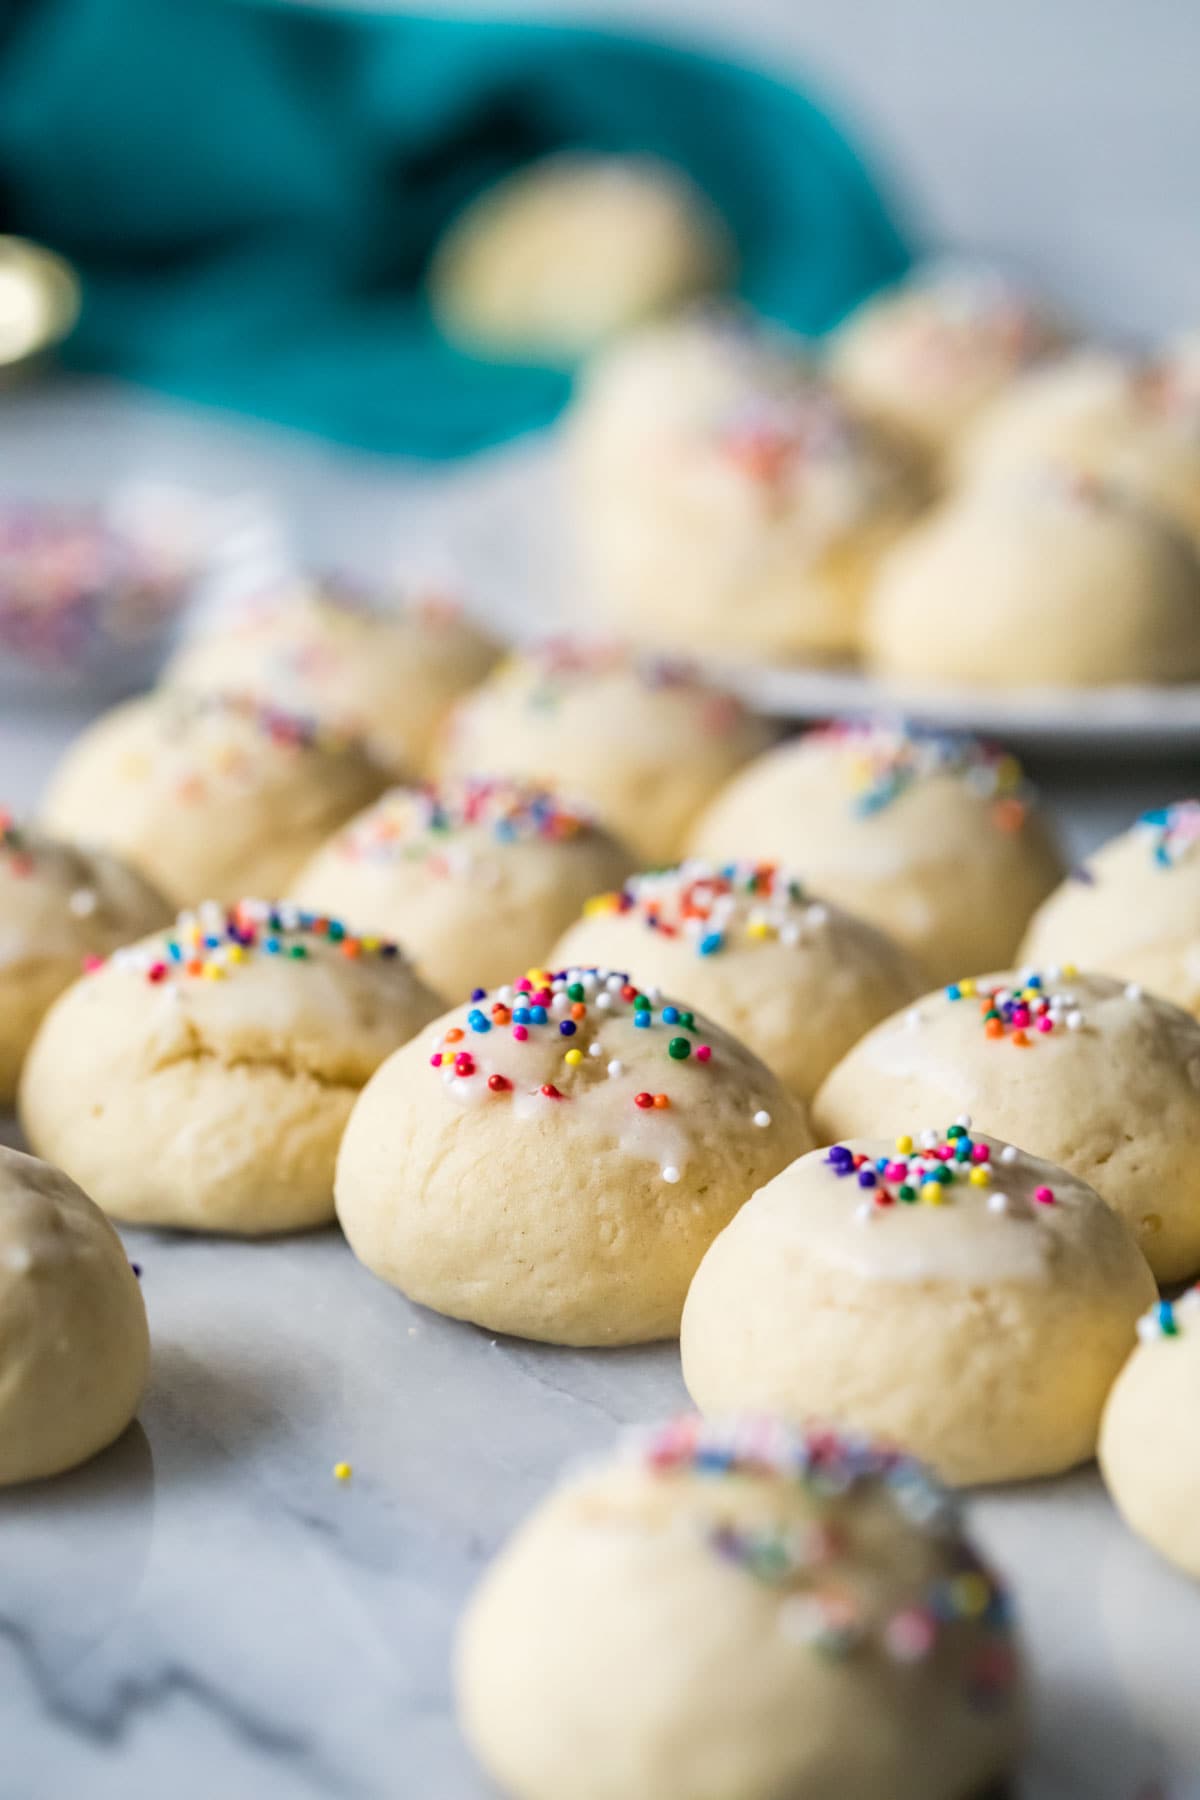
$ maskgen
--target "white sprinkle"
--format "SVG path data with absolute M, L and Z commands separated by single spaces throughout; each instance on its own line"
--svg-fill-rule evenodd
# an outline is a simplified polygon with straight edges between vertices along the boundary
M 869 1224 L 880 1214 L 880 1210 L 872 1201 L 864 1201 L 857 1206 L 854 1214 L 856 1221 L 862 1224 Z
M 1161 1329 L 1156 1313 L 1148 1313 L 1138 1319 L 1136 1328 L 1138 1337 L 1141 1342 L 1146 1343 L 1156 1340 L 1161 1334 Z
M 968 1113 L 963 1113 L 958 1116 L 954 1123 L 965 1130 L 970 1131 L 972 1124 L 972 1116 Z
M 906 1029 L 913 1030 L 920 1026 L 922 1021 L 919 1009 L 914 1007 L 909 1009 L 906 1013 L 904 1018 L 904 1022 Z
M 567 1011 L 571 1003 L 565 991 L 560 990 L 554 993 L 551 1003 L 551 1011 L 556 1015 L 562 1015 Z
M 607 978 L 605 985 L 609 994 L 619 994 L 625 984 L 621 976 L 617 974 L 610 974 Z
M 662 1178 L 666 1183 L 673 1184 L 678 1183 L 680 1179 L 680 1172 L 677 1167 L 669 1165 L 662 1168 L 661 1172 Z
M 1143 990 L 1140 984 L 1132 982 L 1125 986 L 1125 997 L 1131 1001 L 1135 1001 L 1140 1000 L 1143 996 Z
M 989 1195 L 987 1205 L 990 1212 L 1000 1214 L 1008 1213 L 1010 1207 L 1010 1197 L 1005 1193 L 996 1191 Z
M 644 990 L 646 997 L 650 1000 L 652 1004 L 657 1005 L 662 996 L 662 991 L 660 987 L 656 985 L 651 985 Z
M 780 941 L 786 948 L 794 948 L 798 946 L 801 940 L 801 934 L 799 926 L 792 921 L 782 927 L 779 934 Z
M 615 1078 L 621 1076 L 624 1072 L 624 1064 L 618 1059 L 612 1059 L 607 1066 L 607 1072 L 609 1076 Z
M 509 985 L 505 985 L 498 990 L 497 997 L 498 1001 L 503 1005 L 507 1006 L 511 1004 L 513 999 L 513 988 Z
M 612 1000 L 611 995 L 607 992 L 601 992 L 596 998 L 595 1003 L 598 1009 L 606 1011 L 611 1009 L 612 1005 Z
M 1083 1024 L 1083 1014 L 1078 1010 L 1072 1010 L 1066 1014 L 1065 1022 L 1068 1030 L 1075 1031 L 1079 1030 Z
M 588 1051 L 589 1057 L 598 1058 L 603 1054 L 603 1047 L 598 1040 L 593 1040 L 589 1046 Z
M 806 923 L 816 928 L 823 926 L 828 922 L 829 915 L 826 906 L 815 904 L 808 907 L 805 916 Z
M 934 1129 L 926 1129 L 920 1133 L 919 1142 L 922 1148 L 929 1149 L 935 1148 L 940 1141 L 938 1132 Z
M 68 909 L 76 917 L 83 918 L 91 916 L 96 910 L 98 903 L 98 898 L 94 890 L 89 888 L 80 888 L 73 892 L 68 899 Z
M 1019 1154 L 1018 1149 L 1012 1145 L 1007 1145 L 1001 1150 L 999 1159 L 1002 1164 L 1011 1165 L 1016 1162 Z
M 753 1118 L 754 1125 L 760 1128 L 767 1128 L 771 1123 L 771 1116 L 769 1112 L 760 1109 L 754 1113 Z

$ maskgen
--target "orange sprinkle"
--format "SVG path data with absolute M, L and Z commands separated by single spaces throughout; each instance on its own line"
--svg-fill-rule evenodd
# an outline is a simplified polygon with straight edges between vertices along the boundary
M 654 1108 L 660 1110 L 668 1108 L 670 1105 L 669 1097 L 664 1093 L 654 1094 L 653 1101 Z
M 570 1017 L 577 1021 L 582 1019 L 586 1016 L 587 1010 L 586 1005 L 581 1002 L 575 1002 L 570 1009 Z
M 444 1040 L 445 1042 L 454 1043 L 461 1041 L 465 1034 L 462 1028 L 456 1027 L 451 1027 L 446 1031 Z
M 1030 1041 L 1026 1032 L 1019 1029 L 1012 1034 L 1011 1042 L 1018 1047 L 1028 1047 Z
M 342 955 L 350 959 L 355 959 L 361 955 L 361 944 L 358 939 L 348 938 L 342 940 L 340 948 Z
M 1004 1030 L 1003 1022 L 997 1018 L 988 1021 L 985 1027 L 986 1035 L 990 1038 L 998 1038 L 1003 1036 Z

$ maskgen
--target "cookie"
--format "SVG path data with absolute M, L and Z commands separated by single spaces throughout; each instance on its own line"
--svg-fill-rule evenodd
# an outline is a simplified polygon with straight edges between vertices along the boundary
M 1099 1448 L 1100 1469 L 1113 1501 L 1131 1529 L 1184 1572 L 1200 1580 L 1200 1287 L 1192 1287 L 1176 1300 L 1159 1300 L 1139 1322 L 1139 1342 L 1111 1390 L 1102 1423 Z

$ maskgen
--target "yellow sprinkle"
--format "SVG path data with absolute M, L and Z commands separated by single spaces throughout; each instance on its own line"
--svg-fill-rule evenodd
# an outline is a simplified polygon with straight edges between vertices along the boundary
M 240 963 L 246 961 L 246 955 L 245 948 L 238 944 L 231 944 L 227 949 L 226 953 L 228 961 L 235 963 Z
M 974 997 L 976 993 L 976 983 L 974 979 L 967 978 L 958 983 L 960 994 L 964 997 Z
M 956 1607 L 960 1615 L 972 1618 L 980 1616 L 987 1609 L 991 1596 L 990 1586 L 985 1577 L 976 1572 L 968 1572 L 953 1578 L 951 1587 Z
M 1014 756 L 1004 756 L 996 766 L 996 777 L 998 786 L 1002 792 L 1007 791 L 1019 786 L 1022 776 L 1021 765 Z
M 381 941 L 378 937 L 365 937 L 360 940 L 363 950 L 368 953 L 374 953 L 379 949 Z
M 987 1166 L 981 1165 L 972 1169 L 969 1176 L 969 1183 L 977 1187 L 989 1186 L 991 1179 L 991 1174 Z
M 540 988 L 550 981 L 549 971 L 537 968 L 531 968 L 526 971 L 527 978 Z
M 903 1134 L 895 1139 L 895 1149 L 901 1154 L 905 1155 L 909 1154 L 913 1151 L 914 1145 L 913 1138 L 907 1134 Z
M 583 1059 L 582 1052 L 577 1048 L 572 1048 L 565 1053 L 564 1059 L 565 1063 L 573 1067 L 581 1063 Z
M 747 936 L 756 939 L 765 939 L 770 935 L 771 929 L 770 924 L 763 920 L 753 920 L 747 924 Z
M 342 1482 L 349 1480 L 352 1474 L 352 1467 L 348 1462 L 340 1461 L 333 1466 L 332 1472 L 335 1479 Z
M 225 970 L 219 965 L 215 963 L 207 963 L 203 969 L 203 974 L 204 978 L 211 981 L 225 978 Z
M 944 1205 L 945 1196 L 942 1184 L 936 1181 L 928 1181 L 921 1186 L 921 1195 L 924 1201 L 931 1205 Z
M 1062 964 L 1062 974 L 1067 979 L 1073 979 L 1077 977 L 1078 973 L 1078 969 L 1076 965 L 1072 963 Z
M 610 913 L 616 910 L 619 897 L 616 893 L 611 891 L 594 895 L 585 902 L 583 909 L 583 917 L 593 917 Z

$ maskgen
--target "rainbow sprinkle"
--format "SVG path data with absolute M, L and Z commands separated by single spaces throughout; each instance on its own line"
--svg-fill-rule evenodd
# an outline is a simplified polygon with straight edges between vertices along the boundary
M 992 1040 L 1006 1040 L 1017 1048 L 1028 1048 L 1039 1038 L 1063 1029 L 1078 1030 L 1083 1026 L 1085 1016 L 1074 993 L 1051 985 L 1061 980 L 1073 980 L 1079 971 L 1071 964 L 1044 972 L 1026 971 L 1010 984 L 987 984 L 970 978 L 948 985 L 944 995 L 949 1002 L 977 1001 L 985 1035 Z M 1136 997 L 1136 991 L 1130 988 L 1129 997 Z
M 843 719 L 806 735 L 805 743 L 834 744 L 846 751 L 853 810 L 859 817 L 871 817 L 890 806 L 917 783 L 941 775 L 962 781 L 981 798 L 992 803 L 993 820 L 1002 831 L 1017 832 L 1034 804 L 1034 793 L 1018 760 L 1012 754 L 976 738 L 922 731 L 904 726 Z
M 838 1180 L 852 1179 L 864 1195 L 856 1217 L 865 1223 L 896 1208 L 920 1204 L 941 1207 L 954 1203 L 956 1187 L 991 1191 L 995 1178 L 990 1145 L 971 1135 L 969 1119 L 966 1115 L 942 1133 L 933 1130 L 898 1136 L 892 1153 L 873 1157 L 842 1144 L 834 1144 L 823 1159 Z M 1011 1200 L 1003 1193 L 989 1192 L 989 1211 L 1010 1212 Z M 1053 1189 L 1040 1184 L 1032 1196 L 1038 1205 L 1053 1206 L 1057 1200 Z M 1011 1164 L 1017 1154 L 1005 1146 L 1000 1161 Z
M 868 453 L 871 443 L 862 427 L 827 387 L 811 382 L 792 382 L 778 391 L 756 391 L 738 403 L 716 423 L 716 442 L 721 455 L 754 481 L 767 485 L 800 485 L 813 468 L 836 463 L 852 466 L 863 478 L 880 465 Z M 870 496 L 866 489 L 858 511 Z
M 265 956 L 305 962 L 315 947 L 329 945 L 349 961 L 371 956 L 391 960 L 400 955 L 397 945 L 376 937 L 358 936 L 340 921 L 287 904 L 245 899 L 228 909 L 212 901 L 179 915 L 174 930 L 156 943 L 121 948 L 108 961 L 113 968 L 140 975 L 152 985 L 196 979 L 225 980 L 254 957 Z M 90 972 L 105 966 L 103 959 L 92 957 L 84 965 Z
M 595 896 L 585 905 L 584 916 L 631 916 L 657 935 L 689 942 L 698 956 L 707 958 L 719 954 L 737 942 L 778 941 L 789 947 L 800 944 L 806 929 L 818 929 L 828 923 L 829 913 L 823 905 L 808 902 L 801 882 L 769 863 L 733 862 L 718 867 L 702 861 L 688 861 L 679 867 L 632 876 L 621 890 Z
M 349 733 L 313 716 L 288 710 L 246 693 L 230 692 L 221 693 L 168 690 L 163 697 L 170 703 L 164 719 L 165 736 L 176 741 L 186 738 L 196 726 L 211 718 L 227 718 L 243 722 L 277 746 L 300 753 L 315 750 L 337 754 L 361 750 L 361 740 Z
M 1188 1289 L 1175 1300 L 1162 1299 L 1138 1320 L 1137 1331 L 1139 1340 L 1144 1343 L 1182 1336 L 1189 1324 L 1200 1317 L 1200 1282 Z
M 1137 824 L 1148 836 L 1152 859 L 1158 866 L 1167 869 L 1173 868 L 1193 854 L 1200 843 L 1200 801 L 1192 799 L 1149 810 L 1141 815 Z
M 337 838 L 338 853 L 352 862 L 392 863 L 401 860 L 425 860 L 437 868 L 442 844 L 464 831 L 484 832 L 500 845 L 535 842 L 563 842 L 595 828 L 592 816 L 584 808 L 564 803 L 543 787 L 500 778 L 473 777 L 439 786 L 391 790 Z M 452 873 L 451 864 L 443 858 L 439 872 Z
M 726 736 L 733 732 L 748 715 L 735 696 L 708 683 L 694 665 L 683 658 L 632 656 L 623 645 L 610 641 L 587 641 L 557 636 L 526 647 L 506 667 L 512 670 L 527 670 L 531 679 L 525 702 L 530 710 L 551 714 L 564 702 L 571 688 L 611 674 L 628 673 L 647 691 L 672 691 L 691 695 L 699 703 L 701 728 L 709 735 Z

